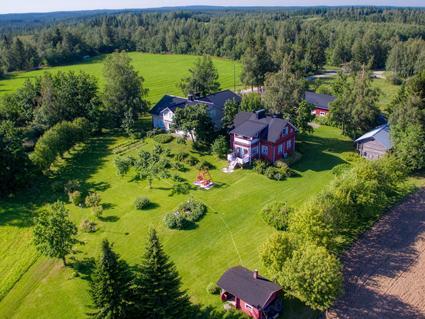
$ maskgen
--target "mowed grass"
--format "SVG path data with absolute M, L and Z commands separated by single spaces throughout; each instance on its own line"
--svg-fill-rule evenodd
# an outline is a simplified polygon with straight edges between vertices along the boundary
M 145 80 L 145 88 L 149 88 L 148 98 L 151 103 L 155 103 L 165 94 L 182 95 L 181 91 L 177 86 L 181 79 L 189 74 L 188 68 L 191 68 L 198 57 L 191 55 L 152 54 L 136 52 L 130 52 L 129 55 L 135 68 Z M 52 72 L 63 71 L 83 71 L 93 75 L 98 79 L 100 88 L 104 86 L 103 65 L 103 61 L 107 55 L 103 55 L 89 59 L 83 63 L 65 66 L 45 68 L 44 69 L 27 72 L 16 72 L 9 75 L 4 80 L 0 80 L 0 96 L 9 93 L 13 92 L 23 84 L 26 79 L 32 79 L 43 74 L 46 71 Z M 235 61 L 213 57 L 213 62 L 219 73 L 219 81 L 223 89 L 235 89 L 237 90 L 241 88 L 240 76 L 241 70 L 241 64 Z
M 83 188 L 98 191 L 105 206 L 104 219 L 98 223 L 99 229 L 95 234 L 80 233 L 79 238 L 84 244 L 76 247 L 76 251 L 71 258 L 72 267 L 63 268 L 60 261 L 37 256 L 31 244 L 31 218 L 33 214 L 58 198 L 65 199 L 64 195 L 51 190 L 51 180 L 40 181 L 32 190 L 15 198 L 0 202 L 0 240 L 1 251 L 0 268 L 1 272 L 0 287 L 6 287 L 10 290 L 0 303 L 0 318 L 31 318 L 36 313 L 38 318 L 84 318 L 90 304 L 87 276 L 90 272 L 87 260 L 97 255 L 101 239 L 108 238 L 114 245 L 114 249 L 130 264 L 139 263 L 143 252 L 147 229 L 152 226 L 156 227 L 166 251 L 174 261 L 193 302 L 223 309 L 219 297 L 207 294 L 206 287 L 211 282 L 215 282 L 227 268 L 239 264 L 252 269 L 257 268 L 264 273 L 259 260 L 259 248 L 273 230 L 263 222 L 259 213 L 264 204 L 275 199 L 284 200 L 296 208 L 326 186 L 333 177 L 330 171 L 333 166 L 344 162 L 340 154 L 352 149 L 351 141 L 341 136 L 339 129 L 322 126 L 312 135 L 299 138 L 304 141 L 297 146 L 305 155 L 294 167 L 299 176 L 280 182 L 272 181 L 248 169 L 238 170 L 229 175 L 220 171 L 227 163 L 211 155 L 203 156 L 192 151 L 189 145 L 179 145 L 174 141 L 167 145 L 173 152 L 186 151 L 199 158 L 207 160 L 216 166 L 210 173 L 217 186 L 209 190 L 192 190 L 189 195 L 170 196 L 170 181 L 154 181 L 152 189 L 148 189 L 146 182 L 135 182 L 131 173 L 125 177 L 117 177 L 114 166 L 115 152 L 131 142 L 127 138 L 119 136 L 104 136 L 92 138 L 88 144 L 77 149 L 67 156 L 67 165 L 59 171 L 56 180 L 80 179 L 83 183 Z M 190 196 L 200 199 L 208 205 L 208 213 L 192 230 L 168 230 L 163 223 L 163 216 Z M 289 300 L 283 318 L 309 318 L 312 312 Z M 90 210 L 68 204 L 72 220 L 78 225 L 91 214 Z M 133 205 L 135 198 L 142 195 L 148 197 L 156 204 L 151 210 L 137 211 Z M 152 149 L 154 142 L 149 139 L 130 145 L 124 155 L 136 155 L 139 149 Z M 186 165 L 189 171 L 183 173 L 175 172 L 191 183 L 195 180 L 197 170 Z

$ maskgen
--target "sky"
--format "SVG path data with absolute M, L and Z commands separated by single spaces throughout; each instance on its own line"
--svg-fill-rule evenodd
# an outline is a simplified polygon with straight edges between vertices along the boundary
M 332 6 L 337 5 L 367 5 L 416 6 L 420 6 L 425 7 L 425 0 L 179 0 L 175 1 L 153 0 L 56 0 L 0 0 L 0 14 L 9 13 L 42 12 L 83 10 L 104 9 L 144 8 L 149 8 L 171 6 L 204 5 L 231 6 L 307 6 L 328 5 Z

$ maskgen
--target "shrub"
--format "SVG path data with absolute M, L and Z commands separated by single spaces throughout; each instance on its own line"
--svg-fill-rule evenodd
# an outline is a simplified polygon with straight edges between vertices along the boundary
M 287 163 L 283 161 L 276 161 L 275 163 L 275 167 L 279 169 L 280 173 L 282 173 L 284 176 L 289 177 L 291 176 L 291 171 Z
M 189 157 L 189 154 L 186 152 L 180 152 L 176 154 L 175 157 L 176 161 L 181 162 L 185 161 L 185 159 Z
M 171 229 L 183 229 L 186 223 L 185 218 L 178 212 L 173 212 L 166 214 L 164 218 L 164 222 L 167 227 Z
M 269 165 L 266 161 L 262 160 L 255 160 L 254 163 L 254 169 L 257 173 L 262 174 L 264 174 L 266 170 L 269 166 Z
M 136 209 L 141 210 L 145 209 L 149 207 L 151 203 L 149 199 L 146 197 L 137 197 L 134 204 Z
M 212 283 L 209 283 L 206 289 L 208 294 L 216 295 L 220 293 L 220 289 L 215 283 L 211 282 Z
M 342 152 L 342 157 L 345 161 L 350 162 L 356 162 L 362 160 L 362 158 L 359 154 L 352 152 L 344 152 L 343 154 Z
M 98 218 L 102 216 L 104 210 L 102 205 L 97 205 L 99 206 L 93 206 L 92 209 L 93 214 Z
M 85 201 L 85 205 L 88 207 L 94 207 L 99 206 L 101 200 L 100 195 L 99 196 L 96 192 L 92 192 L 88 195 L 86 196 Z
M 287 202 L 275 201 L 264 206 L 261 212 L 263 218 L 266 223 L 271 226 L 278 230 L 286 230 L 288 226 L 288 222 L 290 215 L 293 211 L 292 207 L 288 207 Z
M 75 205 L 75 206 L 79 206 L 82 202 L 82 195 L 80 191 L 75 191 L 70 193 L 69 194 L 69 201 Z
M 279 181 L 285 179 L 287 174 L 288 170 L 284 168 L 279 168 L 271 166 L 270 166 L 268 167 L 267 167 L 264 173 L 264 175 L 270 179 L 276 180 Z
M 229 150 L 229 144 L 227 140 L 224 136 L 219 136 L 214 142 L 212 145 L 212 152 L 216 154 L 219 158 L 226 158 L 227 155 Z
M 346 171 L 350 169 L 351 165 L 346 163 L 342 163 L 344 164 L 340 164 L 333 167 L 331 171 L 334 175 L 338 176 L 342 174 Z
M 70 180 L 65 183 L 64 188 L 65 193 L 68 194 L 81 189 L 80 188 L 81 185 L 79 180 L 73 179 L 75 180 Z
M 185 218 L 186 219 L 192 222 L 196 222 L 198 221 L 204 216 L 207 211 L 207 207 L 200 201 L 190 198 L 190 199 L 183 203 L 179 205 L 178 210 Z
M 83 232 L 90 233 L 96 232 L 97 228 L 96 222 L 86 219 L 85 220 L 84 219 L 80 225 L 80 228 Z
M 159 134 L 154 136 L 153 135 L 153 140 L 158 143 L 163 144 L 165 144 L 171 142 L 173 140 L 173 136 L 172 136 L 168 134 Z
M 185 159 L 185 163 L 186 163 L 191 166 L 195 166 L 199 161 L 196 157 L 190 155 Z
M 175 194 L 188 194 L 191 188 L 191 186 L 189 183 L 182 181 L 177 181 L 173 184 L 172 189 L 170 195 L 171 196 L 173 196 Z M 181 180 L 181 177 L 180 178 Z

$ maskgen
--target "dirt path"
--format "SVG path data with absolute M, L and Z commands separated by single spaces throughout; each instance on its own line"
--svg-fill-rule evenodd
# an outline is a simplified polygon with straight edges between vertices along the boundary
M 425 187 L 410 196 L 402 203 L 394 208 L 354 245 L 343 258 L 344 265 L 345 293 L 328 314 L 327 318 L 354 319 L 412 319 L 425 318 Z

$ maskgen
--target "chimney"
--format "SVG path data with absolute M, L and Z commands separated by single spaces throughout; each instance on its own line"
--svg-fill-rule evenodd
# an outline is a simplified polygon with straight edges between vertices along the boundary
M 258 271 L 256 268 L 253 272 L 253 278 L 256 279 L 258 278 Z
M 257 119 L 261 119 L 265 117 L 265 110 L 263 109 L 259 110 L 258 110 L 255 112 L 256 116 Z

